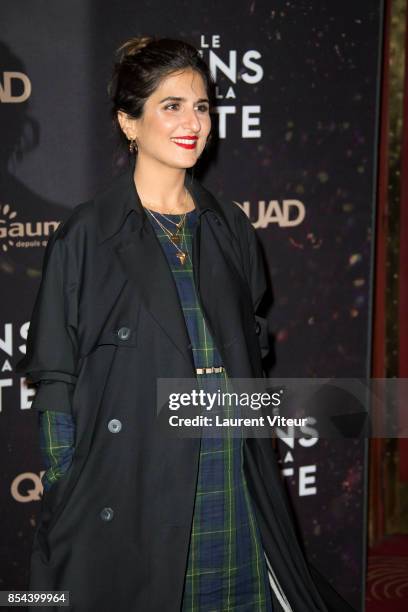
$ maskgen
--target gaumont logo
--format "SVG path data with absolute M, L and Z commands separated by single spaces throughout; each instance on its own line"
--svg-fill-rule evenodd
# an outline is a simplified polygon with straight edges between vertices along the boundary
M 6 71 L 1 74 L 0 83 L 0 103 L 21 103 L 26 101 L 30 97 L 32 89 L 31 82 L 28 76 L 22 72 L 12 71 Z
M 46 246 L 50 234 L 54 232 L 60 223 L 59 221 L 41 221 L 19 222 L 17 218 L 17 212 L 13 210 L 8 203 L 0 204 L 0 244 L 2 252 L 7 252 L 16 248 L 23 248 L 42 247 Z
M 251 221 L 255 229 L 265 229 L 271 224 L 276 224 L 283 228 L 296 226 L 301 224 L 305 217 L 305 206 L 300 200 L 294 199 L 285 199 L 280 202 L 277 200 L 264 201 L 266 200 L 259 200 L 257 204 L 251 205 L 251 202 L 245 201 L 241 203 L 234 201 L 246 214 Z

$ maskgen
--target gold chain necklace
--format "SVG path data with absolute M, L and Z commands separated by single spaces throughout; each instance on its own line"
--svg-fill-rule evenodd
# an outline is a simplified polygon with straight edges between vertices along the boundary
M 184 218 L 177 223 L 170 219 L 164 214 L 158 211 L 153 211 L 157 214 L 159 214 L 165 218 L 165 219 L 178 227 L 181 227 L 185 217 L 186 212 L 185 214 L 184 212 Z M 188 192 L 186 188 L 187 187 L 184 187 L 185 191 L 185 196 L 183 202 L 183 206 L 184 208 L 187 201 L 188 193 Z M 143 204 L 151 205 L 156 206 L 154 203 L 145 201 L 146 200 L 142 200 Z M 168 212 L 168 214 L 178 214 L 180 213 L 176 213 Z
M 181 249 L 180 249 L 176 243 L 180 241 L 180 237 L 176 234 L 172 234 L 155 216 L 151 210 L 146 209 L 156 222 L 170 241 L 176 248 L 178 252 L 176 255 L 182 265 L 184 265 L 186 258 L 187 254 Z M 177 232 L 182 228 L 186 217 L 186 213 L 184 213 L 183 222 L 178 228 Z
M 179 233 L 183 227 L 185 222 L 186 217 L 186 213 L 183 214 L 182 217 L 178 223 L 172 222 L 177 228 L 175 232 L 172 232 L 167 228 L 158 220 L 153 212 L 149 209 L 147 209 L 151 215 L 163 229 L 170 239 L 175 243 L 180 243 L 180 238 Z

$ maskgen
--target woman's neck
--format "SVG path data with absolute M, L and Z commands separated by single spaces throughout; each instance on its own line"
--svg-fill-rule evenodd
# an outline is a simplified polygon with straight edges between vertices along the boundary
M 162 165 L 158 166 L 151 163 L 147 164 L 142 159 L 138 159 L 136 165 L 134 175 L 134 179 L 138 195 L 143 206 L 152 210 L 166 214 L 179 214 L 187 212 L 194 209 L 194 203 L 188 191 L 184 188 L 185 175 L 186 169 L 167 168 Z

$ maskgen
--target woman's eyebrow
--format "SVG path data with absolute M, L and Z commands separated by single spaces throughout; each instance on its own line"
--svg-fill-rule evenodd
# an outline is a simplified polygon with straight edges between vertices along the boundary
M 184 102 L 186 101 L 186 98 L 182 97 L 174 96 L 167 96 L 167 97 L 163 99 L 158 103 L 162 103 L 168 100 Z M 206 98 L 201 98 L 196 101 L 198 103 L 203 102 L 207 102 L 208 104 L 209 100 Z

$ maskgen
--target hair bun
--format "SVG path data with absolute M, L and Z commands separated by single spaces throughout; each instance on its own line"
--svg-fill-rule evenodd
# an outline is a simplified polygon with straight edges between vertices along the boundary
M 131 57 L 135 55 L 139 52 L 151 42 L 154 40 L 153 37 L 147 36 L 143 36 L 141 37 L 133 37 L 128 40 L 119 47 L 116 52 L 119 57 L 119 61 L 122 62 Z

